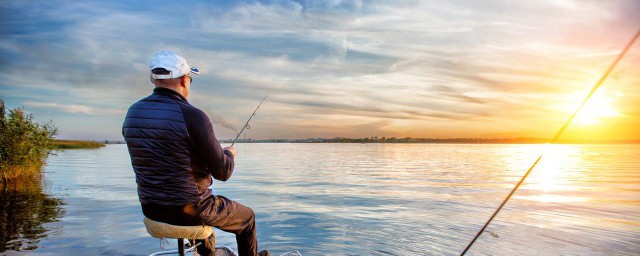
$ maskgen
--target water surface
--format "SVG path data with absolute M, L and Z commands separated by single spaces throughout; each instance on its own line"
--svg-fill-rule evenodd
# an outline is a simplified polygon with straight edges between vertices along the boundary
M 472 248 L 469 255 L 639 255 L 640 248 L 640 145 L 553 145 L 403 144 L 239 144 L 236 170 L 230 181 L 214 183 L 214 191 L 252 207 L 257 212 L 257 225 L 260 248 L 278 252 L 295 249 L 306 255 L 458 255 L 542 150 L 546 150 L 545 156 L 526 182 L 487 229 L 492 233 L 485 233 Z M 67 150 L 49 158 L 45 176 L 45 191 L 48 196 L 62 201 L 59 218 L 42 224 L 47 235 L 39 239 L 35 245 L 20 252 L 7 251 L 11 254 L 48 255 L 143 255 L 160 250 L 159 241 L 146 233 L 137 197 L 134 178 L 125 145 L 109 145 L 98 150 Z M 234 236 L 217 230 L 218 244 L 235 248 Z

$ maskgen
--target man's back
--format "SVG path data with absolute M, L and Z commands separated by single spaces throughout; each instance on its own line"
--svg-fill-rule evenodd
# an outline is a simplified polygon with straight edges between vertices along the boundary
M 122 132 L 128 147 L 138 186 L 138 193 L 144 215 L 152 220 L 177 225 L 209 225 L 235 234 L 240 256 L 251 256 L 258 255 L 255 225 L 255 214 L 251 208 L 222 196 L 214 196 L 210 188 L 214 178 L 223 181 L 229 180 L 233 172 L 235 151 L 232 147 L 222 148 L 215 135 L 210 119 L 205 113 L 189 104 L 187 100 L 192 80 L 190 73 L 198 74 L 197 69 L 189 66 L 182 57 L 171 51 L 161 51 L 152 57 L 149 67 L 151 81 L 156 87 L 151 95 L 133 104 L 129 109 L 124 121 Z M 214 255 L 215 236 L 202 241 L 202 245 L 197 248 L 199 255 Z M 265 250 L 259 255 L 269 255 Z
M 182 108 L 176 96 L 165 93 L 155 93 L 132 105 L 128 110 L 123 127 L 123 134 L 127 143 L 138 186 L 139 199 L 142 204 L 171 205 L 183 205 L 196 202 L 199 194 L 197 186 L 192 175 L 191 160 L 189 146 L 189 136 Z

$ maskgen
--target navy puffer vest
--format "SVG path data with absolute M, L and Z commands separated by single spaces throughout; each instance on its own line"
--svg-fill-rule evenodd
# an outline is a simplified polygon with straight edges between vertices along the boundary
M 123 133 L 131 158 L 133 168 L 135 172 L 140 202 L 144 204 L 167 205 L 182 205 L 197 202 L 199 193 L 192 171 L 189 134 L 181 106 L 176 100 L 166 95 L 154 93 L 132 105 L 129 109 L 123 125 Z

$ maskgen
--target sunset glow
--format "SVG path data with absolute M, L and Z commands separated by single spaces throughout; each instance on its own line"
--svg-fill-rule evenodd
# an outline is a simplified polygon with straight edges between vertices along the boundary
M 582 125 L 584 126 L 600 124 L 607 121 L 609 119 L 619 117 L 620 113 L 614 108 L 615 98 L 610 96 L 610 97 L 602 96 L 605 94 L 601 92 L 595 94 L 584 106 L 576 116 L 574 120 L 575 120 L 576 125 Z
M 227 124 L 240 127 L 263 96 L 269 93 L 269 99 L 255 118 L 246 138 L 384 137 L 475 138 L 551 137 L 574 111 L 638 28 L 640 2 L 627 0 L 591 2 L 557 1 L 428 2 L 424 1 L 227 1 L 223 3 L 171 4 L 161 6 L 143 1 L 128 7 L 117 2 L 65 2 L 60 4 L 11 1 L 2 4 L 3 30 L 0 39 L 0 56 L 7 65 L 0 66 L 0 95 L 9 108 L 22 107 L 43 121 L 52 120 L 59 126 L 60 138 L 121 140 L 120 128 L 127 106 L 150 93 L 152 88 L 148 78 L 147 61 L 154 52 L 164 49 L 176 50 L 202 72 L 194 79 L 189 102 L 206 112 L 214 121 L 217 136 L 223 139 L 233 138 L 236 134 Z M 640 140 L 640 113 L 637 106 L 640 101 L 640 51 L 637 42 L 603 85 L 600 92 L 582 110 L 562 138 L 596 140 L 619 139 Z M 157 27 L 172 28 L 160 33 Z

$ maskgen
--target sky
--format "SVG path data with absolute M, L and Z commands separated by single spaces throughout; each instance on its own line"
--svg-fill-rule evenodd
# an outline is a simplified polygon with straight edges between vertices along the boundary
M 252 121 L 245 138 L 380 137 L 481 138 L 552 137 L 640 27 L 640 1 L 631 0 L 453 1 L 147 1 L 19 1 L 5 0 L 0 2 L 0 97 L 8 108 L 23 108 L 39 122 L 53 121 L 59 130 L 58 139 L 122 140 L 121 128 L 128 106 L 152 93 L 153 86 L 149 80 L 148 61 L 154 53 L 164 49 L 175 50 L 201 71 L 193 80 L 189 102 L 209 114 L 219 140 L 236 137 L 231 125 L 239 130 L 262 98 L 268 94 L 268 98 Z M 637 42 L 567 131 L 564 138 L 595 139 L 640 139 L 640 42 Z

